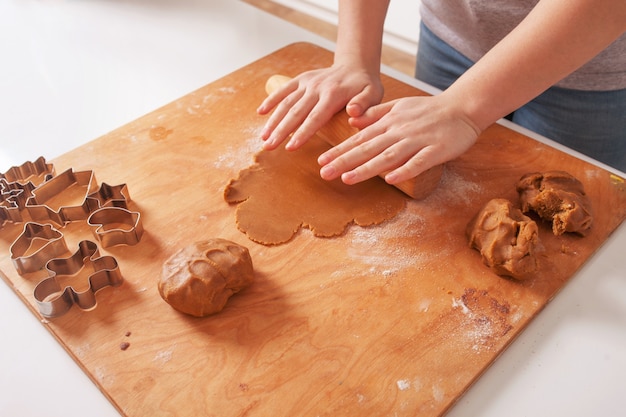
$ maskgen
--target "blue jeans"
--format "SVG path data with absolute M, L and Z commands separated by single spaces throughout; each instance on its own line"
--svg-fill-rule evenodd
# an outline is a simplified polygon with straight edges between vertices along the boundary
M 626 173 L 626 89 L 610 91 L 585 91 L 552 87 L 507 117 L 517 124 L 522 126 Z M 442 90 L 448 87 L 474 63 L 431 32 L 425 25 L 421 24 L 419 44 L 415 77 Z

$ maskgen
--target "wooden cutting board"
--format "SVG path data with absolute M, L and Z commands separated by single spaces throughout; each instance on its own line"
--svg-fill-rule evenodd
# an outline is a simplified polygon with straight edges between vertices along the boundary
M 302 71 L 331 63 L 331 52 L 299 42 L 278 51 L 102 137 L 52 161 L 58 173 L 70 168 L 95 171 L 97 180 L 112 185 L 126 183 L 133 201 L 130 207 L 142 213 L 145 233 L 138 246 L 120 246 L 101 251 L 117 258 L 125 279 L 124 285 L 99 291 L 97 308 L 88 312 L 75 308 L 60 318 L 41 321 L 124 416 L 249 416 L 442 415 L 503 351 L 626 217 L 626 189 L 623 179 L 499 125 L 491 126 L 468 153 L 447 165 L 440 187 L 424 201 L 411 201 L 398 217 L 377 227 L 351 227 L 341 237 L 324 239 L 303 230 L 288 244 L 268 248 L 250 241 L 235 227 L 235 207 L 223 202 L 223 187 L 251 162 L 260 147 L 259 133 L 265 119 L 254 112 L 264 97 L 264 81 L 275 72 L 293 76 Z M 468 248 L 464 230 L 469 220 L 486 201 L 499 196 L 516 201 L 515 183 L 523 173 L 556 169 L 569 171 L 583 182 L 593 203 L 596 223 L 588 237 L 553 236 L 548 225 L 542 224 L 539 233 L 545 247 L 541 273 L 523 284 L 495 276 L 482 264 L 479 253 Z M 256 270 L 255 284 L 232 298 L 220 314 L 202 319 L 188 317 L 173 310 L 159 296 L 156 284 L 163 261 L 185 244 L 213 236 L 229 239 L 249 247 Z M 9 245 L 20 233 L 23 225 L 7 223 L 0 231 L 0 268 L 8 285 L 38 315 L 32 293 L 38 275 L 18 276 L 9 259 Z M 94 239 L 83 221 L 62 228 L 71 249 L 83 238 Z M 386 77 L 387 99 L 422 92 Z M 131 345 L 125 351 L 119 347 L 124 341 Z

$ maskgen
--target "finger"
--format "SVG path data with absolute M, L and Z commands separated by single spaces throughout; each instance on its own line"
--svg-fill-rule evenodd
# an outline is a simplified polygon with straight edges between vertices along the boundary
M 264 145 L 264 149 L 269 150 L 275 149 L 279 145 L 301 125 L 315 104 L 315 97 L 298 96 L 301 93 L 294 93 L 280 104 L 271 115 L 262 132 L 262 138 L 264 137 L 266 141 Z
M 365 181 L 378 175 L 401 166 L 407 162 L 407 155 L 410 150 L 410 145 L 407 140 L 394 141 L 392 145 L 384 148 L 375 156 L 369 159 L 349 170 L 347 170 L 340 176 L 343 182 L 350 185 Z
M 350 150 L 379 136 L 385 132 L 384 128 L 373 124 L 371 127 L 360 131 L 322 154 L 318 158 L 318 165 L 324 166 L 329 164 Z
M 331 101 L 332 97 L 330 98 L 323 98 L 318 102 L 314 106 L 300 126 L 296 130 L 287 144 L 286 149 L 290 151 L 298 149 L 332 118 L 341 108 L 342 104 Z
M 429 147 L 427 146 L 415 154 L 403 164 L 387 173 L 384 178 L 386 182 L 393 185 L 413 178 L 421 174 L 434 166 L 446 162 L 440 156 L 434 147 Z
M 374 106 L 380 103 L 380 95 L 369 86 L 366 86 L 361 92 L 353 97 L 346 106 L 346 111 L 349 117 L 359 117 L 363 115 L 365 111 Z
M 380 155 L 385 153 L 385 157 L 390 157 L 396 150 L 390 148 L 395 141 L 392 135 L 382 133 L 370 139 L 368 135 L 359 136 L 358 134 L 352 137 L 355 141 L 345 146 L 346 141 L 334 148 L 339 148 L 334 155 L 334 149 L 329 150 L 325 155 L 320 156 L 320 160 L 324 157 L 333 158 L 321 167 L 320 174 L 324 179 L 331 180 L 343 176 L 346 172 L 354 170 L 359 166 L 366 165 L 366 170 L 356 175 L 357 181 L 362 181 L 364 176 L 373 176 L 379 173 L 369 174 L 369 162 Z M 352 177 L 351 173 L 348 177 Z
M 288 96 L 298 89 L 298 82 L 292 79 L 292 80 L 285 82 L 278 87 L 273 89 L 273 91 L 270 91 L 268 95 L 257 109 L 257 113 L 263 115 L 268 113 L 277 105 Z
M 391 111 L 394 105 L 394 101 L 384 103 L 370 107 L 364 112 L 360 116 L 356 116 L 350 117 L 349 122 L 350 125 L 358 129 L 363 129 L 373 124 L 379 120 Z

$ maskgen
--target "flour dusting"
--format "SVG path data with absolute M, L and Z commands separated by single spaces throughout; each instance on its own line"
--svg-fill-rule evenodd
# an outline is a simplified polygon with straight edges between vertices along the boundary
M 418 209 L 410 205 L 399 214 L 395 218 L 380 225 L 365 227 L 353 226 L 347 231 L 347 236 L 350 240 L 347 250 L 350 258 L 368 266 L 368 272 L 372 275 L 382 276 L 386 278 L 392 277 L 400 271 L 409 267 L 418 267 L 433 256 L 418 250 L 419 244 L 414 245 L 410 242 L 417 243 L 426 228 L 425 219 L 418 213 Z
M 519 317 L 515 318 L 517 311 L 515 307 L 511 308 L 508 303 L 503 303 L 492 297 L 485 290 L 466 289 L 465 293 L 460 298 L 452 298 L 452 306 L 454 310 L 459 309 L 463 315 L 458 327 L 459 331 L 464 338 L 463 345 L 468 347 L 477 354 L 487 351 L 493 350 L 500 339 L 506 335 L 513 327 L 510 316 L 514 316 L 513 324 Z
M 433 397 L 436 402 L 441 402 L 443 401 L 445 396 L 445 392 L 437 385 L 433 385 L 432 389 L 432 393 Z
M 461 298 L 452 298 L 452 305 L 455 309 L 459 308 L 466 317 L 468 321 L 463 327 L 463 331 L 470 347 L 475 353 L 480 353 L 483 347 L 488 346 L 488 343 L 494 335 L 494 330 L 491 324 L 491 321 L 484 317 L 480 317 L 470 310 Z
M 469 205 L 475 198 L 481 194 L 483 190 L 480 184 L 468 180 L 456 173 L 446 170 L 445 170 L 438 188 L 430 197 L 440 199 L 446 201 L 459 201 Z
M 250 132 L 249 131 L 250 137 L 243 144 L 229 145 L 227 146 L 226 150 L 219 155 L 214 163 L 215 168 L 220 169 L 230 169 L 238 171 L 246 168 L 250 166 L 254 163 L 254 155 L 262 150 L 263 143 L 260 137 L 260 129 Z
M 464 315 L 465 314 L 470 314 L 470 310 L 468 308 L 465 304 L 463 300 L 460 297 L 459 299 L 453 298 L 452 300 L 452 304 L 453 308 L 461 308 Z
M 169 350 L 163 350 L 158 352 L 153 359 L 153 362 L 159 363 L 162 365 L 166 364 L 168 362 L 172 359 L 174 346 Z
M 396 382 L 397 386 L 400 391 L 404 391 L 410 388 L 411 384 L 412 383 L 408 380 L 404 379 L 405 380 L 399 380 Z

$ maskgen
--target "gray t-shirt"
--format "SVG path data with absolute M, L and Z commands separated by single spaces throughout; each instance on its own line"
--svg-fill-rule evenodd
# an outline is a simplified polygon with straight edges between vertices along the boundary
M 521 22 L 539 0 L 422 0 L 421 15 L 424 24 L 439 37 L 459 52 L 475 62 L 479 59 Z M 556 84 L 564 88 L 600 91 L 626 89 L 626 34 L 624 34 L 590 61 Z

